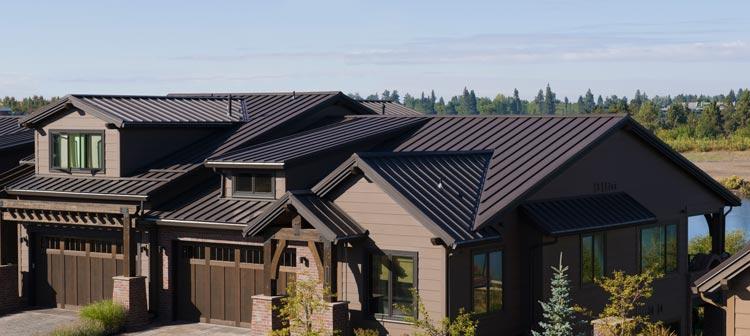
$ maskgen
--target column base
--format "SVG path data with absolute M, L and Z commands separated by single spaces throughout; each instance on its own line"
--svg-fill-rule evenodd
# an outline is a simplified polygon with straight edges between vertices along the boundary
M 20 310 L 21 306 L 21 301 L 18 289 L 18 269 L 17 265 L 10 264 L 6 265 L 0 265 L 0 314 L 4 314 Z
M 135 327 L 145 325 L 149 323 L 149 319 L 146 292 L 146 278 L 141 276 L 132 277 L 120 276 L 113 277 L 114 282 L 113 291 L 113 301 L 122 305 L 127 309 L 126 327 Z
M 252 297 L 252 305 L 251 328 L 250 334 L 254 336 L 265 336 L 269 335 L 271 331 L 282 328 L 282 322 L 276 310 L 280 305 L 281 303 L 282 296 L 256 295 Z

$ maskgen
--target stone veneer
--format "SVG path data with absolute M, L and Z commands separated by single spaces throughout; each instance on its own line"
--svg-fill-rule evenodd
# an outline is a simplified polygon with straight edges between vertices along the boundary
M 132 277 L 118 276 L 113 277 L 114 282 L 113 287 L 113 301 L 123 305 L 127 310 L 126 326 L 130 327 L 146 325 L 149 321 L 148 310 L 146 295 L 146 278 L 141 276 Z

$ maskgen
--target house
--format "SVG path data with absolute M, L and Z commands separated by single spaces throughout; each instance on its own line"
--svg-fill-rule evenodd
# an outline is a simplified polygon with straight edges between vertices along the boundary
M 0 116 L 0 173 L 5 172 L 12 168 L 18 166 L 19 161 L 27 157 L 33 153 L 34 143 L 34 136 L 32 131 L 19 125 L 20 116 Z
M 433 318 L 456 315 L 461 308 L 478 313 L 481 334 L 525 334 L 535 326 L 541 314 L 537 301 L 547 297 L 550 269 L 562 251 L 570 267 L 575 301 L 597 311 L 607 299 L 592 283 L 594 278 L 618 269 L 635 272 L 647 267 L 660 266 L 667 275 L 655 283 L 656 295 L 649 301 L 648 313 L 685 334 L 691 329 L 686 217 L 701 214 L 710 219 L 715 254 L 723 253 L 724 206 L 739 205 L 739 199 L 625 115 L 551 116 L 425 116 L 388 103 L 355 101 L 338 92 L 286 93 L 180 94 L 165 96 L 70 95 L 24 118 L 21 124 L 34 130 L 36 146 L 32 172 L 1 181 L 8 196 L 2 200 L 2 240 L 3 259 L 0 279 L 18 279 L 23 304 L 75 308 L 103 298 L 113 298 L 129 307 L 129 324 L 143 324 L 149 319 L 198 321 L 247 327 L 260 336 L 280 324 L 272 310 L 290 282 L 313 278 L 332 290 L 326 311 L 315 318 L 322 327 L 346 331 L 351 327 L 366 327 L 395 335 L 413 330 L 403 319 L 411 313 L 415 288 Z
M 707 304 L 706 317 L 706 325 L 704 329 L 704 335 L 738 336 L 750 333 L 750 244 L 695 281 L 692 290 Z

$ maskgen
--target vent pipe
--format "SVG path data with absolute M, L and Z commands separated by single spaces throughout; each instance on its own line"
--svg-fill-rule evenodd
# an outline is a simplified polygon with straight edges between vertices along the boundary
M 292 94 L 292 98 L 293 100 L 296 99 L 296 91 L 293 91 Z
M 381 104 L 381 114 L 385 115 L 386 105 L 385 101 L 384 103 L 383 101 Z
M 232 117 L 232 96 L 230 93 L 228 96 L 229 101 L 228 102 L 228 109 L 227 113 L 230 118 Z

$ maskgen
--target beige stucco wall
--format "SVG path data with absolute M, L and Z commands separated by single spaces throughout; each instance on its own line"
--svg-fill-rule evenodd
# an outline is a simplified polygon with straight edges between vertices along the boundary
M 446 282 L 445 278 L 446 250 L 441 246 L 433 246 L 429 239 L 435 236 L 431 233 L 379 187 L 363 178 L 359 178 L 353 185 L 336 199 L 335 203 L 339 206 L 357 222 L 369 231 L 371 242 L 378 249 L 414 252 L 418 253 L 418 291 L 432 318 L 439 320 L 445 315 Z M 400 335 L 412 332 L 412 327 L 402 322 L 380 320 L 376 321 L 364 314 L 365 303 L 367 299 L 365 278 L 368 254 L 366 243 L 360 242 L 347 247 L 344 255 L 339 256 L 339 291 L 341 300 L 350 301 L 349 307 L 352 312 L 352 325 L 379 329 L 393 335 Z
M 121 171 L 120 154 L 120 137 L 119 130 L 115 129 L 107 129 L 106 124 L 104 121 L 92 115 L 76 109 L 71 109 L 70 112 L 58 118 L 43 126 L 41 130 L 35 133 L 36 150 L 35 148 L 36 168 L 36 174 L 70 175 L 69 173 L 50 170 L 50 131 L 55 130 L 92 130 L 104 132 L 105 152 L 105 170 L 97 173 L 97 175 L 111 177 L 119 177 Z M 91 173 L 74 173 L 72 174 L 89 175 Z

